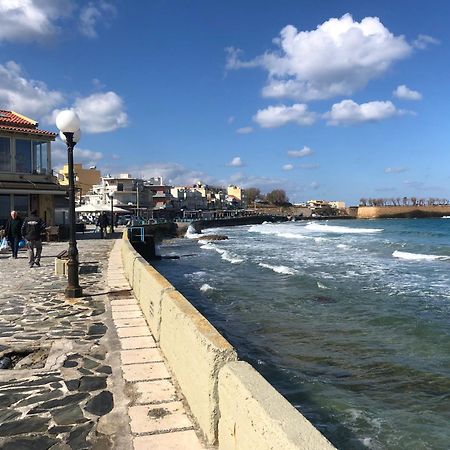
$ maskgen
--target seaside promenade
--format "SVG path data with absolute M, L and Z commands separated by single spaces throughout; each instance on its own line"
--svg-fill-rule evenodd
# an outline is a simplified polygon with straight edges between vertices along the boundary
M 194 450 L 206 448 L 199 440 L 180 393 L 148 328 L 139 306 L 123 273 L 119 239 L 95 239 L 91 233 L 78 242 L 80 257 L 80 283 L 83 287 L 85 296 L 78 299 L 66 299 L 63 294 L 67 279 L 54 274 L 54 257 L 67 247 L 67 243 L 49 243 L 44 245 L 41 267 L 29 269 L 25 251 L 20 252 L 19 259 L 11 259 L 7 254 L 0 254 L 1 289 L 0 294 L 0 358 L 11 357 L 15 365 L 12 369 L 0 369 L 0 448 L 5 450 L 86 449 L 167 449 Z

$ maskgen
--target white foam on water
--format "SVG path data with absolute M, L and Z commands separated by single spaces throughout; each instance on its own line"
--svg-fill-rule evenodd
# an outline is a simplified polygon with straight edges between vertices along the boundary
M 318 280 L 317 284 L 318 288 L 327 290 L 329 289 L 331 289 L 320 282 Z
M 450 216 L 442 216 L 443 219 L 450 219 Z
M 206 292 L 211 290 L 215 290 L 215 288 L 206 283 L 205 283 L 200 287 L 200 291 L 202 292 Z
M 344 244 L 337 244 L 336 248 L 337 247 L 338 248 L 345 249 L 349 248 L 348 245 Z
M 308 223 L 305 227 L 305 229 L 314 232 L 329 233 L 352 234 L 363 234 L 378 233 L 383 231 L 383 229 L 361 228 L 356 228 L 340 226 L 335 226 L 326 224 Z
M 192 225 L 189 225 L 189 226 L 186 232 L 185 237 L 191 239 L 195 239 L 199 237 L 199 234 L 197 233 Z
M 211 250 L 215 251 L 220 254 L 222 259 L 227 261 L 231 263 L 232 264 L 239 264 L 243 262 L 245 260 L 242 258 L 240 258 L 235 255 L 224 249 L 219 248 L 215 245 L 211 243 L 202 243 L 201 246 L 202 249 Z
M 280 265 L 281 266 L 274 266 L 269 264 L 263 263 L 259 263 L 259 266 L 269 269 L 277 273 L 289 275 L 293 275 L 297 273 L 297 271 L 288 267 Z
M 408 260 L 424 261 L 443 260 L 450 260 L 450 257 L 446 256 L 433 255 L 423 254 L 419 254 L 397 251 L 397 250 L 393 252 L 392 256 L 396 258 Z

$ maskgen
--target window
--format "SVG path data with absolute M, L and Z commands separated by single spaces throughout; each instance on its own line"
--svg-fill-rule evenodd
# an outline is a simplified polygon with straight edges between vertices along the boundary
M 6 223 L 10 213 L 10 195 L 2 195 L 4 194 L 0 195 L 0 227 L 4 226 Z
M 29 208 L 29 195 L 14 195 L 13 200 L 13 211 L 14 209 L 23 220 L 28 214 Z
M 41 141 L 32 141 L 33 153 L 33 173 L 42 174 L 46 174 L 48 171 L 48 157 L 49 143 Z
M 10 143 L 10 139 L 5 137 L 0 137 L 0 171 L 7 172 L 11 172 L 11 158 Z
M 16 139 L 16 168 L 15 172 L 22 173 L 32 173 L 31 160 L 31 140 Z

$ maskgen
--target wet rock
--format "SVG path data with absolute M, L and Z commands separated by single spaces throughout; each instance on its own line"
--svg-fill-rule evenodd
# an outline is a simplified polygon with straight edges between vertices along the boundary
M 78 362 L 75 360 L 67 360 L 63 362 L 63 367 L 70 368 L 76 367 L 78 366 Z
M 214 241 L 227 240 L 228 238 L 228 237 L 224 235 L 220 235 L 210 234 L 212 235 L 207 235 L 201 236 L 197 239 L 200 240 Z
M 112 410 L 114 405 L 113 396 L 111 392 L 107 391 L 103 391 L 88 401 L 84 409 L 89 412 L 93 414 L 98 416 L 102 416 L 108 413 Z

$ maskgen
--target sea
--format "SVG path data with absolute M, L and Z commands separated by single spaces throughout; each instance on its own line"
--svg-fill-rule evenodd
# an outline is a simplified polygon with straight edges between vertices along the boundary
M 161 245 L 162 256 L 180 256 L 180 259 L 162 259 L 153 265 L 203 313 L 237 350 L 240 358 L 250 363 L 339 449 L 450 449 L 450 218 L 419 219 L 304 221 L 221 228 L 204 230 L 203 234 L 219 234 L 227 236 L 227 240 L 205 242 L 187 238 L 167 241 Z

